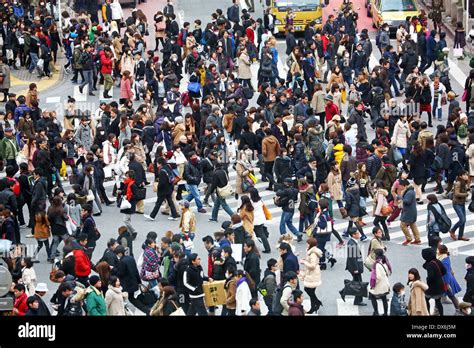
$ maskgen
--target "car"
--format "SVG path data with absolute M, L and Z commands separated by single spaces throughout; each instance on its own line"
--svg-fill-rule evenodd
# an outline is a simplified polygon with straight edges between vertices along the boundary
M 379 28 L 386 23 L 389 25 L 391 35 L 395 34 L 400 24 L 404 24 L 407 17 L 418 16 L 420 13 L 417 7 L 415 0 L 367 0 L 366 6 L 367 8 L 367 15 L 372 18 L 374 28 Z

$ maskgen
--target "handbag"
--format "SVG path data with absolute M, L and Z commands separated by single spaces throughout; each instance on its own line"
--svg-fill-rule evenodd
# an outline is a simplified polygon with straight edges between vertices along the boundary
M 124 197 L 123 197 L 120 204 L 120 208 L 121 212 L 123 210 L 130 209 L 132 206 L 130 202 Z
M 138 187 L 137 190 L 136 195 L 135 197 L 136 201 L 140 201 L 145 199 L 146 197 L 146 188 L 144 187 Z
M 371 271 L 375 263 L 375 261 L 369 254 L 364 261 L 364 266 L 370 271 Z
M 159 185 L 158 181 L 154 181 L 152 187 L 153 192 L 156 192 L 154 193 L 158 192 L 158 183 Z
M 272 219 L 272 215 L 270 211 L 267 206 L 263 203 L 262 207 L 263 209 L 264 214 L 267 221 L 273 220 Z
M 446 96 L 442 96 L 441 99 L 441 105 L 443 106 L 447 104 L 447 100 Z
M 337 50 L 337 55 L 340 57 L 342 57 L 346 48 L 344 45 L 339 45 L 338 49 Z
M 444 280 L 443 275 L 439 266 L 437 262 L 434 262 L 437 268 L 441 278 L 443 279 L 443 290 L 445 293 L 448 292 L 448 287 L 445 281 Z M 432 262 L 435 260 L 431 261 Z
M 463 93 L 461 98 L 462 102 L 466 102 L 468 97 L 468 91 L 466 88 Z
M 453 56 L 454 58 L 458 58 L 463 57 L 464 53 L 464 52 L 463 48 L 459 47 L 453 49 Z
M 16 160 L 18 165 L 22 163 L 28 163 L 28 160 L 25 155 L 21 152 L 19 152 L 16 157 Z
M 403 157 L 399 149 L 395 146 L 394 145 L 393 152 L 393 157 L 395 164 L 396 164 L 400 163 L 403 159 Z
M 201 86 L 199 82 L 190 82 L 188 85 L 188 91 L 194 93 L 199 93 L 200 91 Z
M 184 316 L 186 315 L 182 307 L 178 307 L 174 301 L 172 301 L 173 305 L 175 306 L 176 310 L 169 315 L 171 316 Z
M 89 189 L 88 191 L 87 198 L 87 202 L 93 201 L 94 200 L 94 196 L 93 191 Z
M 218 194 L 220 198 L 224 199 L 232 195 L 233 191 L 231 184 L 230 186 L 229 178 L 227 173 L 226 173 L 227 183 L 223 188 L 217 187 L 217 194 Z
M 381 212 L 382 216 L 389 216 L 393 213 L 393 209 L 390 205 L 386 205 L 382 207 Z
M 368 282 L 363 282 L 345 279 L 344 282 L 345 286 L 343 291 L 346 296 L 351 296 L 368 297 L 368 293 L 367 289 L 368 285 Z
M 305 230 L 305 232 L 308 237 L 312 237 L 314 229 L 315 229 L 316 223 L 317 222 L 314 222 L 308 226 Z
M 156 300 L 157 300 L 155 294 L 146 287 L 144 285 L 140 284 L 140 293 L 137 297 L 137 300 L 146 306 L 150 306 L 154 304 L 155 304 Z

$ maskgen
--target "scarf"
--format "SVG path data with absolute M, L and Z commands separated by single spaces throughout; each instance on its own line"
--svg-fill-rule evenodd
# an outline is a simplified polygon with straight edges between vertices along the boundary
M 124 184 L 127 185 L 126 196 L 127 200 L 130 202 L 133 196 L 133 195 L 131 187 L 135 184 L 135 180 L 134 180 L 130 178 L 126 178 L 124 181 Z

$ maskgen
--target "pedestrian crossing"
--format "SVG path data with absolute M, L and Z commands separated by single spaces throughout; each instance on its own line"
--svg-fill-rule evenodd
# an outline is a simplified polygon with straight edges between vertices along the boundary
M 469 213 L 466 206 L 467 213 L 464 234 L 471 241 L 453 241 L 448 234 L 440 234 L 440 236 L 452 255 L 460 255 L 467 256 L 474 255 L 474 215 Z M 275 192 L 267 190 L 268 182 L 258 181 L 255 187 L 259 192 L 260 196 L 272 215 L 272 220 L 266 222 L 267 227 L 275 233 L 279 232 L 280 217 L 282 213 L 282 209 L 274 204 L 273 199 Z M 406 247 L 408 248 L 425 248 L 428 244 L 426 223 L 428 216 L 426 195 L 433 192 L 435 188 L 435 183 L 428 183 L 426 187 L 426 193 L 423 194 L 425 204 L 421 205 L 417 205 L 417 224 L 421 239 L 422 245 L 412 245 Z M 386 243 L 399 244 L 405 241 L 405 237 L 401 229 L 399 217 L 389 226 L 389 230 L 391 241 Z M 374 208 L 372 198 L 367 198 L 367 211 L 368 215 L 363 218 L 367 224 L 363 229 L 365 234 L 371 237 L 371 233 L 373 226 L 373 220 L 372 213 Z M 342 219 L 338 210 L 336 202 L 333 202 L 334 215 L 335 221 L 334 229 L 342 235 L 348 226 L 348 219 Z M 452 206 L 452 201 L 441 196 L 438 196 L 439 201 L 443 206 L 453 225 L 459 220 Z M 147 196 L 144 201 L 145 205 L 145 213 L 149 213 L 153 208 L 156 201 L 156 195 L 149 186 L 147 192 Z M 233 195 L 225 200 L 235 214 L 240 206 L 240 198 L 236 200 Z M 222 222 L 229 219 L 227 213 L 221 208 L 218 215 L 218 221 Z M 229 172 L 229 177 L 230 183 L 235 185 L 236 177 L 236 173 L 234 169 L 230 167 Z M 299 225 L 299 213 L 296 208 L 293 219 L 293 223 L 298 230 Z M 200 217 L 204 215 L 206 219 L 211 218 L 212 208 L 207 208 L 207 214 L 197 214 L 198 224 Z M 104 182 L 104 186 L 109 193 L 114 185 L 115 181 Z M 204 199 L 204 191 L 205 185 L 200 185 L 200 193 L 201 203 Z M 67 193 L 71 190 L 69 182 L 64 182 L 63 185 Z M 147 172 L 147 178 L 151 183 L 154 179 L 154 174 Z M 190 206 L 196 208 L 196 204 L 193 199 Z M 258 168 L 254 171 L 258 175 Z M 183 200 L 187 196 L 183 194 Z M 158 221 L 161 216 L 157 216 Z

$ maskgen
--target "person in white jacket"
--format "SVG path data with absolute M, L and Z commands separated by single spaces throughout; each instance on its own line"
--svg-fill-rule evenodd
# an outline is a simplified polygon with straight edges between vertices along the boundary
M 392 145 L 396 146 L 402 155 L 405 156 L 408 145 L 408 140 L 411 136 L 410 128 L 408 124 L 406 115 L 401 115 L 398 121 L 396 122 L 391 142 L 391 146 Z
M 250 278 L 246 272 L 239 270 L 237 273 L 237 280 L 236 303 L 236 316 L 246 316 L 250 309 L 250 301 L 252 297 L 250 290 L 249 283 L 251 282 Z
M 123 11 L 121 6 L 119 0 L 113 0 L 113 1 L 110 6 L 111 6 L 112 12 L 112 20 L 117 22 L 118 26 L 121 21 L 122 21 L 123 17 Z
M 352 149 L 356 149 L 356 145 L 358 141 L 357 139 L 358 129 L 357 123 L 356 125 L 355 123 L 351 125 L 349 130 L 346 131 L 345 135 L 346 145 L 350 145 L 352 148 Z
M 107 315 L 112 316 L 122 316 L 126 315 L 125 308 L 125 302 L 128 298 L 128 293 L 122 291 L 122 288 L 120 284 L 120 280 L 115 276 L 111 276 L 110 279 L 108 289 L 105 296 Z
M 26 257 L 21 260 L 22 272 L 22 276 L 20 282 L 25 286 L 27 295 L 31 296 L 35 294 L 35 289 L 37 284 L 37 280 L 36 273 L 33 267 L 33 262 L 31 258 L 30 257 Z
M 109 134 L 108 139 L 102 143 L 103 147 L 103 160 L 105 165 L 104 169 L 105 177 L 107 178 L 112 177 L 112 169 L 114 169 L 115 165 L 117 162 L 117 153 L 116 148 L 112 145 L 116 142 L 116 138 L 115 134 Z

